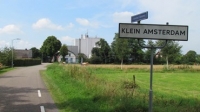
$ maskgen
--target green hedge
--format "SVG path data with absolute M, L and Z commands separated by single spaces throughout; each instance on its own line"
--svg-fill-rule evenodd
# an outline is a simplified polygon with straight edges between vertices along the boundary
M 41 59 L 15 59 L 14 62 L 14 66 L 28 66 L 37 65 L 41 64 Z

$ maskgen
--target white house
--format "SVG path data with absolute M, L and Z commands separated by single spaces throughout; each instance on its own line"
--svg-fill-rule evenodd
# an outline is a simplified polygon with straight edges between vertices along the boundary
M 67 46 L 68 48 L 68 55 L 65 56 L 65 62 L 68 63 L 78 63 L 78 46 Z M 63 58 L 60 54 L 58 57 L 58 62 L 62 61 L 62 57 Z

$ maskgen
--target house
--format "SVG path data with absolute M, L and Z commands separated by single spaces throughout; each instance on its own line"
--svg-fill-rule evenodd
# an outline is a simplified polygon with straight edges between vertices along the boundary
M 156 59 L 157 58 L 161 57 L 162 59 L 162 55 L 160 51 L 158 51 L 155 55 Z
M 68 63 L 78 63 L 78 46 L 67 46 L 68 50 L 68 55 L 65 56 L 65 62 Z M 58 57 L 58 62 L 61 62 L 63 57 L 60 55 Z
M 15 58 L 17 59 L 28 58 L 32 58 L 32 50 L 30 50 L 24 49 L 26 50 L 20 49 L 15 49 L 13 50 Z

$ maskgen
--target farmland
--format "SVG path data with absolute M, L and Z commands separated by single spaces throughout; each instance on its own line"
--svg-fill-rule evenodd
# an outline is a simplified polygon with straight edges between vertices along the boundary
M 54 100 L 61 112 L 104 112 L 144 112 L 148 111 L 148 103 L 149 81 L 149 65 L 124 65 L 122 70 L 120 69 L 120 65 L 91 65 L 85 66 L 75 65 L 71 65 L 51 64 L 46 71 L 42 71 L 42 76 L 53 97 Z M 200 94 L 199 96 L 200 88 L 199 89 L 200 81 L 200 73 L 199 75 L 200 68 L 199 66 L 171 65 L 168 70 L 162 65 L 154 65 L 153 88 L 153 110 L 156 112 L 172 112 L 188 112 L 186 111 L 194 112 L 199 111 L 200 105 Z M 135 81 L 133 78 L 134 75 Z

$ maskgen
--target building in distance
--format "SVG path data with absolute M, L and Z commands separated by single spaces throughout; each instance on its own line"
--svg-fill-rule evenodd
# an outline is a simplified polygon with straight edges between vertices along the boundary
M 96 48 L 96 42 L 100 41 L 100 38 L 98 37 L 89 37 L 87 33 L 85 36 L 81 35 L 81 38 L 77 39 L 75 39 L 75 46 L 67 46 L 68 48 L 68 55 L 65 56 L 65 62 L 68 63 L 77 63 L 79 62 L 78 58 L 78 54 L 80 53 L 84 54 L 87 58 L 91 58 L 92 54 L 92 50 L 95 46 Z M 62 60 L 62 56 L 60 55 L 59 54 L 58 61 L 60 62 Z
M 78 52 L 81 53 L 85 54 L 88 58 L 91 58 L 92 54 L 92 50 L 95 46 L 96 48 L 96 42 L 100 41 L 100 38 L 98 37 L 89 37 L 89 36 L 87 33 L 84 37 L 82 34 L 80 39 L 76 39 L 75 42 L 75 46 L 78 46 Z

